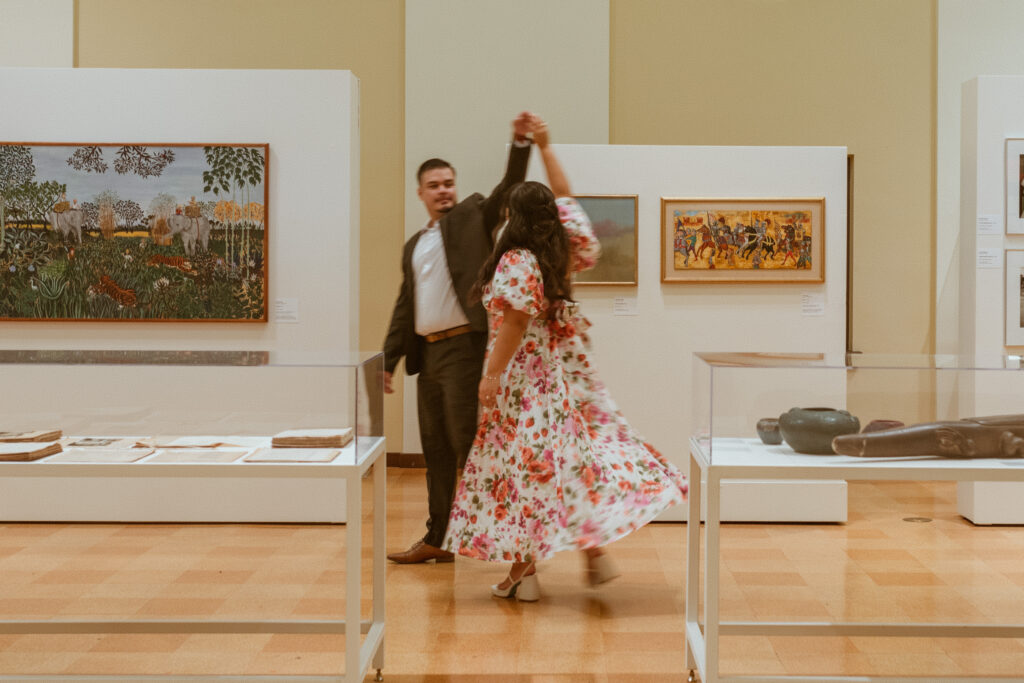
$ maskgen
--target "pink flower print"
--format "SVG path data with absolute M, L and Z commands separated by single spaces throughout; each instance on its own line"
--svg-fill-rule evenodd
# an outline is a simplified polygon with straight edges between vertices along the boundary
M 495 545 L 492 538 L 485 534 L 477 534 L 472 541 L 472 547 L 481 554 L 477 556 L 479 557 L 485 558 L 490 556 L 494 549 Z
M 529 534 L 531 538 L 537 540 L 545 538 L 546 535 L 545 530 L 545 523 L 539 518 L 534 518 L 529 525 Z

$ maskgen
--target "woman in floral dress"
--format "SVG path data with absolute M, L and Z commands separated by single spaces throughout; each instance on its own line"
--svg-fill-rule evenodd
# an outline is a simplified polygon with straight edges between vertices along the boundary
M 541 152 L 551 189 L 532 181 L 513 187 L 508 196 L 509 220 L 481 274 L 482 298 L 489 313 L 490 334 L 485 371 L 479 387 L 479 428 L 455 496 L 444 548 L 480 560 L 513 563 L 507 579 L 491 588 L 494 595 L 530 601 L 540 598 L 535 563 L 563 550 L 582 550 L 586 553 L 589 583 L 594 586 L 617 576 L 602 547 L 644 525 L 665 509 L 684 500 L 687 479 L 629 426 L 592 370 L 588 357 L 587 321 L 576 313 L 568 273 L 594 267 L 600 249 L 587 216 L 569 194 L 569 184 L 549 144 L 546 124 L 534 118 L 534 142 Z

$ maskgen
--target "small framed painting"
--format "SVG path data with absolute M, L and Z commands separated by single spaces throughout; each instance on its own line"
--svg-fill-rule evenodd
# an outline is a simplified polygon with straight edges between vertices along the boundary
M 1024 234 L 1024 139 L 1006 139 L 1006 234 Z
M 1024 346 L 1024 250 L 1006 250 L 1004 259 L 1006 272 L 1005 315 L 1005 345 L 1010 346 Z
M 719 282 L 726 283 L 759 282 L 771 283 L 824 282 L 824 243 L 825 239 L 824 198 L 785 199 L 687 199 L 661 198 L 662 282 L 699 283 Z
M 638 195 L 573 195 L 590 218 L 594 232 L 601 246 L 601 255 L 595 268 L 574 274 L 574 285 L 637 285 L 637 223 Z

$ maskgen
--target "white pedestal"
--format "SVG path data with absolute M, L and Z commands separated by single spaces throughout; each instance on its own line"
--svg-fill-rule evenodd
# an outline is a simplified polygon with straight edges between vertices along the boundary
M 1024 638 L 1024 624 L 932 623 L 825 622 L 723 621 L 721 617 L 721 520 L 712 513 L 704 526 L 687 525 L 686 620 L 685 660 L 693 681 L 698 678 L 705 683 L 737 683 L 749 681 L 863 681 L 916 683 L 921 677 L 782 675 L 767 672 L 763 675 L 721 676 L 720 671 L 721 636 L 838 636 L 940 638 Z M 692 485 L 688 507 L 694 515 L 706 500 L 711 511 L 721 508 L 721 486 L 744 476 L 762 480 L 776 477 L 782 481 L 818 481 L 828 477 L 849 480 L 996 482 L 1012 481 L 1024 485 L 1024 468 L 1013 461 L 998 459 L 958 459 L 933 457 L 862 458 L 847 456 L 814 456 L 797 454 L 787 447 L 765 447 L 754 440 L 713 439 L 713 462 L 707 442 L 691 439 L 689 477 L 708 482 L 708 486 Z M 1011 682 L 1020 678 L 958 676 L 926 679 L 948 683 L 971 680 Z
M 358 459 L 355 444 L 348 445 L 331 463 L 252 463 L 241 461 L 226 463 L 147 463 L 145 459 L 129 464 L 95 464 L 31 462 L 0 462 L 0 522 L 153 522 L 346 523 L 346 492 L 339 475 L 356 464 L 375 459 L 375 451 L 384 449 L 383 437 L 359 437 Z
M 846 522 L 848 517 L 848 488 L 845 480 L 777 480 L 732 479 L 721 482 L 721 522 Z M 716 453 L 727 453 L 755 466 L 765 452 L 793 452 L 787 445 L 765 446 L 756 440 L 742 439 L 716 439 Z M 706 518 L 706 499 L 701 507 L 702 521 Z M 681 511 L 686 520 L 686 506 L 680 506 L 676 511 Z
M 1017 482 L 959 482 L 957 486 L 957 507 L 958 513 L 976 525 L 992 525 L 996 524 L 1015 525 L 1024 525 L 1024 484 Z
M 724 481 L 721 486 L 721 522 L 847 522 L 847 483 L 843 481 L 783 481 L 739 479 Z M 702 507 L 702 522 L 706 517 L 706 499 Z

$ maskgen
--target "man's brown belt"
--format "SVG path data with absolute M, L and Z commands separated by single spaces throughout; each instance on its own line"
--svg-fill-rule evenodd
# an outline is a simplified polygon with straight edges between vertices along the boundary
M 466 324 L 426 335 L 424 337 L 428 343 L 432 343 L 456 336 L 471 332 L 472 328 L 470 324 Z

